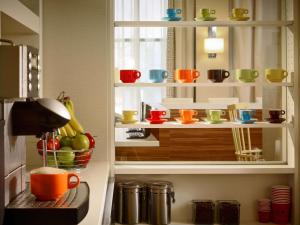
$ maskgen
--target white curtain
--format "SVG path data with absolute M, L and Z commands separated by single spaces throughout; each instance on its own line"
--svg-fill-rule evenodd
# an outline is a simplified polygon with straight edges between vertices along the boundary
M 119 69 L 136 69 L 142 72 L 142 77 L 136 82 L 149 82 L 149 69 L 166 69 L 166 59 L 167 28 L 115 28 L 115 61 L 116 73 L 115 78 L 117 82 L 119 79 Z M 126 20 L 130 21 L 139 20 L 143 21 L 148 20 L 160 20 L 165 16 L 168 5 L 167 0 L 153 0 L 149 1 L 145 0 L 115 0 L 115 21 L 122 21 Z M 139 110 L 141 100 L 153 107 L 159 108 L 162 97 L 165 97 L 166 90 L 162 88 L 117 88 L 115 93 L 116 111 L 119 114 L 122 110 L 131 109 Z

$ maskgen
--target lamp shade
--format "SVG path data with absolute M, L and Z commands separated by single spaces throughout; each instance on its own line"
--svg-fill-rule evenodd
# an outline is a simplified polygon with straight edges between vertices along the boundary
M 224 39 L 222 38 L 205 38 L 204 41 L 204 47 L 205 53 L 220 53 L 224 52 Z

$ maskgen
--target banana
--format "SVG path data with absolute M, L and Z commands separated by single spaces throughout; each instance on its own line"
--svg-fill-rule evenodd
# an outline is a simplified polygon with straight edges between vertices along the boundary
M 84 133 L 84 130 L 80 123 L 78 121 L 75 115 L 73 109 L 74 111 L 74 106 L 73 102 L 69 99 L 64 100 L 65 106 L 69 112 L 71 117 L 71 121 L 70 119 L 69 123 L 76 132 L 80 133 Z
M 67 134 L 65 127 L 60 127 L 62 128 L 59 128 L 60 133 L 63 137 L 68 135 Z
M 76 136 L 76 133 L 71 126 L 70 123 L 67 123 L 64 127 L 66 131 L 67 135 L 67 136 L 72 137 Z

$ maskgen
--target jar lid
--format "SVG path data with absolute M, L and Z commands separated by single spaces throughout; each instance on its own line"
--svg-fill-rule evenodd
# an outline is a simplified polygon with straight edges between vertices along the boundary
M 154 181 L 148 181 L 147 183 L 147 187 L 151 189 L 168 189 L 172 191 L 173 191 L 173 186 L 172 182 L 166 181 L 156 180 Z
M 127 189 L 133 188 L 131 189 L 139 188 L 143 188 L 144 186 L 145 185 L 141 182 L 134 180 L 123 180 L 125 181 L 121 181 L 117 182 L 117 186 L 121 188 L 129 188 Z
M 201 199 L 199 200 L 192 200 L 192 203 L 213 203 L 215 202 L 211 200 Z

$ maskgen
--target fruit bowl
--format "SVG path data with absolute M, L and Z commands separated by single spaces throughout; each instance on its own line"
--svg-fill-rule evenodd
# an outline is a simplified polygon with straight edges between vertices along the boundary
M 81 169 L 86 168 L 92 156 L 93 150 L 94 150 L 92 147 L 91 149 L 75 150 L 62 150 L 64 149 L 56 150 L 46 150 L 47 154 L 47 166 L 52 167 L 54 167 L 68 170 Z M 43 151 L 42 149 L 38 149 L 38 153 L 42 156 L 43 155 Z

